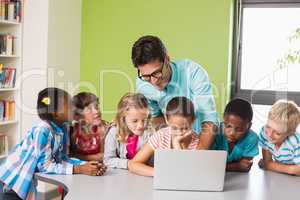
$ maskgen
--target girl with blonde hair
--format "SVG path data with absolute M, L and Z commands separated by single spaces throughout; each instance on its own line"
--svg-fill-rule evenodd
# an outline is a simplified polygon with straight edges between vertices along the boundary
M 123 96 L 118 104 L 117 113 L 115 119 L 115 124 L 112 126 L 107 134 L 105 141 L 104 154 L 104 163 L 111 168 L 115 168 L 128 169 L 128 161 L 132 159 L 141 147 L 147 142 L 149 137 L 151 133 L 149 123 L 149 119 L 150 113 L 147 100 L 144 95 L 137 93 L 128 93 Z

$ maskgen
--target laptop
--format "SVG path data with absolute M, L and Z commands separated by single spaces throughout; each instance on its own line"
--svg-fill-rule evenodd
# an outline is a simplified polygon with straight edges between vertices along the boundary
M 171 149 L 167 150 L 156 150 L 154 156 L 154 179 L 153 185 L 154 189 L 167 190 L 202 191 L 223 191 L 225 175 L 227 155 L 227 151 L 203 150 L 178 150 Z

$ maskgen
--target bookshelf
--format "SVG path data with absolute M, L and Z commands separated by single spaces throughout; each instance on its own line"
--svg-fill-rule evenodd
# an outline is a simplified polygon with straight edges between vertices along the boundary
M 16 109 L 22 105 L 18 101 L 20 94 L 20 84 L 16 84 L 16 80 L 22 72 L 22 43 L 23 25 L 21 21 L 22 6 L 22 1 L 10 1 L 7 5 L 2 5 L 4 1 L 0 1 L 0 136 L 5 134 L 5 137 L 0 137 L 0 151 L 0 159 L 4 159 L 7 155 L 8 151 L 20 141 L 21 133 L 20 129 L 21 109 Z

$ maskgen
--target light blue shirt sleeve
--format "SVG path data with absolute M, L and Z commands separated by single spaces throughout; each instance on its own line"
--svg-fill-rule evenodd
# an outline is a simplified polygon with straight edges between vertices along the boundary
M 245 144 L 244 150 L 242 154 L 242 157 L 254 157 L 259 154 L 258 145 L 258 137 L 255 132 L 250 131 L 248 134 L 249 134 L 246 139 Z
M 260 131 L 259 136 L 259 144 L 263 149 L 268 150 L 269 150 L 267 143 L 268 143 L 267 138 L 266 138 L 264 129 L 263 127 Z
M 300 165 L 300 135 L 299 133 L 295 133 L 294 141 L 295 145 L 294 150 L 294 156 L 293 161 L 295 165 Z
M 294 161 L 295 165 L 300 165 L 300 146 L 299 146 L 295 149 L 293 163 Z
M 219 126 L 219 122 L 214 99 L 212 92 L 212 86 L 207 73 L 205 70 L 203 70 L 201 66 L 196 63 L 190 60 L 189 64 L 192 65 L 196 65 L 196 70 L 192 71 L 190 83 L 191 85 L 191 91 L 193 94 L 193 102 L 197 102 L 196 103 L 195 107 L 197 108 L 197 113 L 198 111 L 201 116 L 201 123 L 206 122 L 212 122 L 217 126 Z

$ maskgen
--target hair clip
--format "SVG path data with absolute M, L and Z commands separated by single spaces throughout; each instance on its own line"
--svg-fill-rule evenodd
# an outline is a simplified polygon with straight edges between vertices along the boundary
M 50 103 L 50 98 L 48 97 L 44 97 L 41 102 L 45 104 L 45 105 L 49 105 Z

